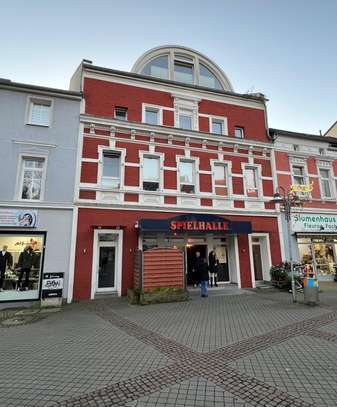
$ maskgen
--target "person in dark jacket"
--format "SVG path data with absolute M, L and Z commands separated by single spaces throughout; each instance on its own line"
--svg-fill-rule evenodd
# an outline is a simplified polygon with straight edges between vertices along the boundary
M 196 257 L 194 267 L 192 271 L 192 272 L 194 287 L 197 287 L 200 283 L 200 276 L 201 266 L 203 262 L 202 257 L 201 259 L 200 253 L 198 250 L 196 253 Z
M 13 263 L 13 259 L 11 253 L 7 251 L 8 248 L 9 247 L 5 245 L 0 253 L 0 291 L 3 291 L 3 286 L 5 275 L 6 268 L 11 268 Z
M 18 266 L 20 269 L 20 273 L 18 281 L 17 289 L 19 290 L 23 289 L 28 290 L 29 284 L 29 277 L 31 270 L 35 263 L 35 255 L 33 250 L 31 246 L 30 245 L 26 245 L 25 249 L 21 252 L 19 258 L 18 262 Z M 21 285 L 22 280 L 25 273 L 25 281 L 22 288 Z
M 201 293 L 201 297 L 208 297 L 208 289 L 209 273 L 209 269 L 208 264 L 206 258 L 204 258 L 203 260 L 202 258 L 202 263 L 200 267 L 200 273 Z
M 217 272 L 218 260 L 214 248 L 209 254 L 209 273 L 210 287 L 213 287 L 213 282 L 216 288 L 217 286 Z

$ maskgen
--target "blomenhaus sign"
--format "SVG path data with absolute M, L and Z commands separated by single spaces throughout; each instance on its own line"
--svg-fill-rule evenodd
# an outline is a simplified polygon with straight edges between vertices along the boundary
M 337 216 L 333 215 L 311 214 L 294 214 L 292 217 L 292 232 L 318 232 L 322 233 L 333 232 L 337 232 Z

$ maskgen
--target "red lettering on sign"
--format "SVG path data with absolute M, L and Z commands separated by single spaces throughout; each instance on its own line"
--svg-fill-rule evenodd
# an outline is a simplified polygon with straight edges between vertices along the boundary
M 171 221 L 170 224 L 170 229 L 174 231 L 228 231 L 229 227 L 228 222 L 219 222 L 189 221 Z

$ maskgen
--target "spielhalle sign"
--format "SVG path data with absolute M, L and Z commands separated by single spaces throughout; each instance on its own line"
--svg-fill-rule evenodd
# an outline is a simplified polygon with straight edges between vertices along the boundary
M 141 219 L 138 224 L 139 231 L 142 233 L 153 233 L 158 232 L 170 234 L 201 233 L 199 234 L 205 233 L 248 234 L 252 232 L 251 222 L 239 221 L 232 221 L 216 215 L 206 214 L 187 214 L 165 219 Z

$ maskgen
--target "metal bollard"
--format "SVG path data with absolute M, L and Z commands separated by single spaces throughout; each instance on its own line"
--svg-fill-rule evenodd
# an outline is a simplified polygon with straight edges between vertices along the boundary
M 313 278 L 305 277 L 303 281 L 304 291 L 304 303 L 310 305 L 317 305 L 319 301 L 319 295 L 318 297 L 319 291 L 319 287 L 318 280 L 317 278 Z

